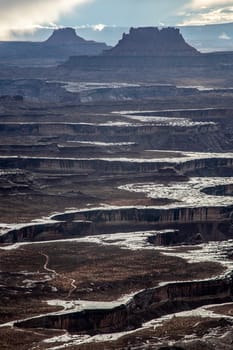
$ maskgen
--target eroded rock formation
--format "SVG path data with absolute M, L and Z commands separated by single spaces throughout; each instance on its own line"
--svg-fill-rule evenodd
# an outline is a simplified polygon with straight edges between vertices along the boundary
M 30 225 L 21 228 L 17 228 L 10 230 L 7 234 L 0 236 L 0 243 L 30 242 L 31 241 L 42 241 L 66 238 L 76 236 L 87 234 L 92 234 L 92 223 L 87 221 L 73 221 L 71 222 L 59 222 Z
M 205 281 L 186 282 L 168 283 L 163 286 L 161 286 L 145 290 L 137 294 L 125 304 L 115 307 L 107 309 L 96 309 L 65 313 L 47 315 L 23 321 L 17 322 L 14 325 L 21 328 L 39 328 L 66 329 L 71 332 L 84 332 L 89 334 L 115 332 L 122 330 L 130 329 L 140 327 L 142 323 L 151 319 L 158 317 L 162 315 L 181 311 L 207 304 L 226 302 L 232 300 L 232 277 L 230 276 L 224 278 Z
M 14 41 L 5 42 L 1 42 L 0 60 L 8 59 L 8 61 L 15 60 L 27 60 L 34 59 L 32 60 L 55 59 L 55 60 L 68 59 L 72 55 L 99 55 L 104 50 L 110 48 L 104 43 L 100 43 L 93 41 L 89 41 L 77 36 L 75 30 L 71 28 L 64 28 L 62 29 L 55 30 L 51 37 L 43 42 L 26 42 L 28 41 L 20 42 Z
M 164 28 L 160 30 L 155 27 L 143 27 L 141 28 L 131 28 L 128 34 L 123 34 L 122 38 L 116 46 L 108 51 L 105 51 L 105 55 L 122 56 L 188 56 L 199 55 L 198 51 L 186 43 L 184 39 L 180 33 L 179 29 L 171 28 Z
M 86 40 L 77 35 L 75 29 L 71 28 L 60 28 L 62 29 L 57 29 L 53 31 L 52 35 L 43 43 L 46 43 L 48 45 L 62 45 L 84 43 L 86 42 Z M 94 43 L 93 40 L 92 43 Z
M 168 245 L 182 243 L 199 243 L 205 241 L 229 239 L 233 237 L 232 220 L 232 207 L 175 208 L 168 209 L 150 208 L 139 208 L 97 209 L 57 215 L 52 218 L 59 222 L 30 225 L 17 229 L 10 230 L 6 233 L 0 236 L 0 243 L 13 243 L 17 242 L 68 238 L 74 236 L 86 236 L 86 235 L 118 232 L 122 230 L 129 233 L 133 230 L 170 228 L 178 231 L 159 234 L 149 239 L 150 243 L 157 245 Z
M 44 42 L 41 44 L 45 47 L 47 47 L 51 50 L 62 51 L 67 51 L 66 55 L 70 54 L 79 55 L 96 55 L 100 54 L 104 50 L 109 47 L 104 43 L 99 43 L 91 40 L 87 40 L 77 35 L 75 29 L 71 28 L 62 28 L 54 30 L 53 34 Z

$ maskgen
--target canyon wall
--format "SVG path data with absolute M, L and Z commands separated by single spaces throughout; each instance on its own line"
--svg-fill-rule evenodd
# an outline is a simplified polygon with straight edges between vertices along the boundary
M 28 241 L 69 238 L 73 236 L 78 237 L 93 234 L 98 234 L 120 232 L 130 232 L 144 229 L 146 231 L 154 229 L 169 229 L 179 230 L 179 233 L 160 235 L 150 239 L 150 243 L 158 245 L 176 244 L 181 241 L 199 243 L 200 241 L 219 240 L 229 239 L 233 237 L 232 218 L 232 207 L 188 208 L 160 209 L 150 208 L 135 208 L 101 209 L 56 215 L 52 218 L 59 221 L 54 223 L 29 225 L 18 229 L 9 230 L 8 232 L 0 236 L 0 243 L 11 243 Z
M 41 157 L 32 157 L 18 156 L 16 157 L 0 157 L 0 165 L 1 169 L 19 169 L 48 172 L 48 173 L 58 171 L 66 173 L 84 173 L 98 175 L 116 175 L 145 174 L 150 173 L 162 175 L 162 174 L 167 175 L 167 170 L 172 168 L 178 175 L 189 175 L 196 176 L 200 175 L 205 176 L 232 176 L 233 170 L 233 158 L 217 158 L 192 159 L 178 163 L 174 163 L 167 161 L 160 161 L 153 160 L 149 161 L 135 158 L 136 159 L 128 160 L 115 159 L 99 158 L 88 159 L 49 157 L 45 158 Z
M 232 287 L 233 289 L 232 275 L 224 278 L 205 281 L 185 282 L 168 283 L 163 286 L 153 288 L 145 290 L 135 295 L 127 304 L 107 309 L 96 309 L 46 315 L 23 321 L 16 322 L 14 326 L 22 328 L 66 329 L 70 332 L 77 333 L 82 332 L 90 334 L 101 333 L 110 333 L 140 327 L 143 322 L 156 318 L 165 314 L 169 314 L 208 304 L 220 303 L 232 301 Z

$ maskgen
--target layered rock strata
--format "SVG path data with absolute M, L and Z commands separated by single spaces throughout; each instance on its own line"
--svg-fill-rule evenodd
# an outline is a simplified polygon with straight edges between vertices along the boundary
M 83 332 L 91 334 L 100 333 L 108 333 L 132 329 L 140 327 L 144 322 L 163 315 L 193 308 L 203 305 L 226 302 L 232 300 L 232 276 L 224 277 L 226 278 L 204 281 L 168 283 L 162 286 L 157 287 L 145 290 L 137 294 L 125 304 L 120 305 L 111 309 L 96 309 L 65 313 L 47 315 L 17 322 L 14 325 L 21 328 L 40 328 L 65 329 L 71 332 Z
M 197 55 L 200 53 L 195 49 L 187 44 L 180 33 L 179 29 L 171 28 L 164 28 L 160 30 L 155 27 L 143 27 L 141 28 L 131 28 L 128 34 L 123 34 L 123 36 L 116 46 L 108 51 L 105 51 L 105 55 L 118 56 L 190 56 Z

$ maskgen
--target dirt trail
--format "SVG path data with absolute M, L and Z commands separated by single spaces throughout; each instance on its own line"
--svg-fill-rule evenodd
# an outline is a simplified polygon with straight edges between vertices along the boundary
M 51 270 L 48 266 L 49 262 L 49 257 L 48 255 L 44 253 L 40 253 L 40 255 L 44 256 L 46 260 L 45 261 L 44 265 L 43 266 L 44 270 L 48 272 L 53 274 L 53 278 L 58 275 L 56 271 L 52 269 Z
M 52 276 L 50 280 L 54 279 L 58 275 L 57 271 L 48 267 L 49 263 L 49 257 L 48 255 L 44 253 L 41 253 L 39 254 L 45 257 L 45 262 L 43 266 L 44 270 L 50 273 L 52 273 Z M 75 285 L 76 280 L 75 279 L 71 279 L 68 277 L 64 277 L 71 282 L 70 283 L 70 288 L 67 297 L 68 300 L 72 294 L 77 288 L 76 283 Z

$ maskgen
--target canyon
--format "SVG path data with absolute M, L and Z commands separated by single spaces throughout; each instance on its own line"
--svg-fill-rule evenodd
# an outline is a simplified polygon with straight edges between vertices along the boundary
M 233 154 L 232 133 L 233 129 L 232 78 L 229 72 L 232 53 L 202 54 L 185 42 L 178 29 L 132 28 L 115 47 L 98 56 L 76 56 L 50 69 L 43 67 L 8 67 L 0 83 L 0 213 L 0 349 L 77 349 L 81 350 L 98 349 L 174 349 L 193 350 L 231 349 L 232 344 L 233 283 L 232 278 L 233 254 Z M 74 41 L 85 44 L 73 31 L 67 30 L 54 33 L 46 45 L 60 45 L 60 40 L 72 46 Z M 156 53 L 163 42 L 162 57 Z

